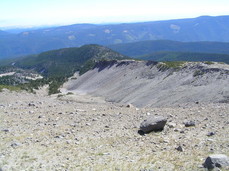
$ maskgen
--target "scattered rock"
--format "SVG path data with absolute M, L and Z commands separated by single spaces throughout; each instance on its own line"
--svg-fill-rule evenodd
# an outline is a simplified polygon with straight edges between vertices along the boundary
M 2 131 L 6 133 L 9 132 L 9 129 L 3 129 Z
M 11 147 L 15 148 L 19 146 L 21 146 L 21 144 L 17 142 L 13 142 L 12 144 L 11 142 Z
M 177 151 L 183 152 L 183 148 L 181 146 L 177 146 L 179 147 L 175 148 Z
M 173 123 L 171 122 L 167 124 L 169 128 L 175 128 L 176 124 L 177 123 Z
M 214 132 L 210 132 L 206 135 L 208 136 L 212 136 L 216 134 Z
M 126 107 L 128 108 L 132 108 L 135 107 L 131 104 L 127 104 Z
M 185 127 L 188 127 L 195 126 L 195 122 L 193 121 L 186 121 L 188 122 L 184 122 Z
M 28 106 L 35 106 L 35 104 L 33 103 L 29 103 Z
M 204 162 L 203 166 L 208 169 L 213 169 L 217 167 L 218 168 L 224 167 L 228 167 L 229 165 L 229 160 L 228 156 L 227 156 L 223 154 L 213 154 L 206 158 L 205 162 Z
M 144 133 L 148 133 L 152 131 L 159 131 L 163 130 L 165 125 L 167 121 L 167 119 L 165 117 L 161 116 L 152 116 L 148 118 L 142 122 L 140 126 L 140 130 L 144 132 Z
M 185 131 L 183 130 L 181 130 L 180 133 L 185 133 Z

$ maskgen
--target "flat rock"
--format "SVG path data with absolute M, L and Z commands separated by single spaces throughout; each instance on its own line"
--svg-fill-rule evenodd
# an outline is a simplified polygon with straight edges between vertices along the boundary
M 165 125 L 167 121 L 167 119 L 165 117 L 161 116 L 150 116 L 150 117 L 143 121 L 140 125 L 140 130 L 144 132 L 144 133 L 148 133 L 154 131 L 159 131 L 163 130 Z
M 216 167 L 218 168 L 225 167 L 229 167 L 229 160 L 228 156 L 227 156 L 223 154 L 212 154 L 214 155 L 209 155 L 211 156 L 207 157 L 203 165 L 205 168 L 212 169 Z

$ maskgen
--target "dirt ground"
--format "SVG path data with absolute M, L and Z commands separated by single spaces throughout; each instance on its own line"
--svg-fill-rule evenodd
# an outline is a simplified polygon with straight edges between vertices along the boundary
M 183 104 L 179 106 L 154 108 L 137 108 L 133 106 L 128 107 L 122 104 L 106 102 L 101 98 L 85 95 L 74 94 L 46 96 L 42 90 L 36 94 L 31 94 L 24 92 L 10 92 L 6 90 L 0 93 L 0 167 L 3 171 L 7 170 L 42 170 L 65 170 L 69 171 L 82 170 L 98 171 L 105 170 L 109 171 L 150 170 L 157 170 L 172 171 L 177 170 L 194 171 L 204 171 L 202 164 L 207 156 L 211 154 L 224 154 L 229 155 L 229 104 L 224 103 L 206 104 L 201 103 Z M 140 123 L 151 115 L 161 115 L 167 117 L 168 121 L 163 132 L 153 132 L 143 136 L 138 134 Z M 184 121 L 194 121 L 196 126 L 190 127 L 184 126 Z M 181 151 L 176 150 L 180 145 Z

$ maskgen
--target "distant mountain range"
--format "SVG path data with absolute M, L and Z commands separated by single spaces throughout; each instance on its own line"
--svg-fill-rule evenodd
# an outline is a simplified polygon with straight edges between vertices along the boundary
M 182 42 L 167 40 L 149 40 L 151 41 L 146 41 L 130 43 L 113 45 L 107 46 L 110 48 L 120 53 L 130 57 L 135 58 L 147 60 L 162 61 L 212 61 L 229 63 L 229 43 L 223 42 Z
M 130 43 L 113 45 L 107 46 L 110 48 L 122 54 L 133 57 L 136 57 L 151 53 L 163 51 L 184 52 L 189 52 L 210 53 L 214 53 L 229 54 L 229 43 L 223 42 L 183 42 L 167 40 L 153 40 L 149 41 L 145 41 Z
M 23 32 L 18 34 L 11 34 L 0 31 L 0 58 L 15 57 L 28 54 L 34 54 L 54 49 L 70 47 L 76 47 L 88 44 L 94 44 L 109 45 L 123 43 L 128 43 L 149 40 L 163 40 L 161 39 L 190 42 L 197 41 L 208 41 L 229 42 L 229 16 L 219 16 L 217 17 L 203 16 L 198 18 L 160 21 L 135 23 L 102 25 L 86 24 L 79 24 L 52 28 L 48 28 Z

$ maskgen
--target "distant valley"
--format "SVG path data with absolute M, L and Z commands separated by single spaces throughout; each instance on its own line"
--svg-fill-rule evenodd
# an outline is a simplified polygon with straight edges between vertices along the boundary
M 84 24 L 79 24 L 67 26 L 48 28 L 29 31 L 24 31 L 18 34 L 14 34 L 1 31 L 0 34 L 0 58 L 18 57 L 22 55 L 35 54 L 49 50 L 70 47 L 78 47 L 87 44 L 93 44 L 108 45 L 134 42 L 150 40 L 170 40 L 187 42 L 206 41 L 229 42 L 229 16 L 219 16 L 217 17 L 203 16 L 197 18 L 161 21 L 157 21 L 140 23 L 116 24 L 106 25 Z M 229 52 L 221 52 L 225 54 Z M 216 53 L 221 53 L 218 50 Z

